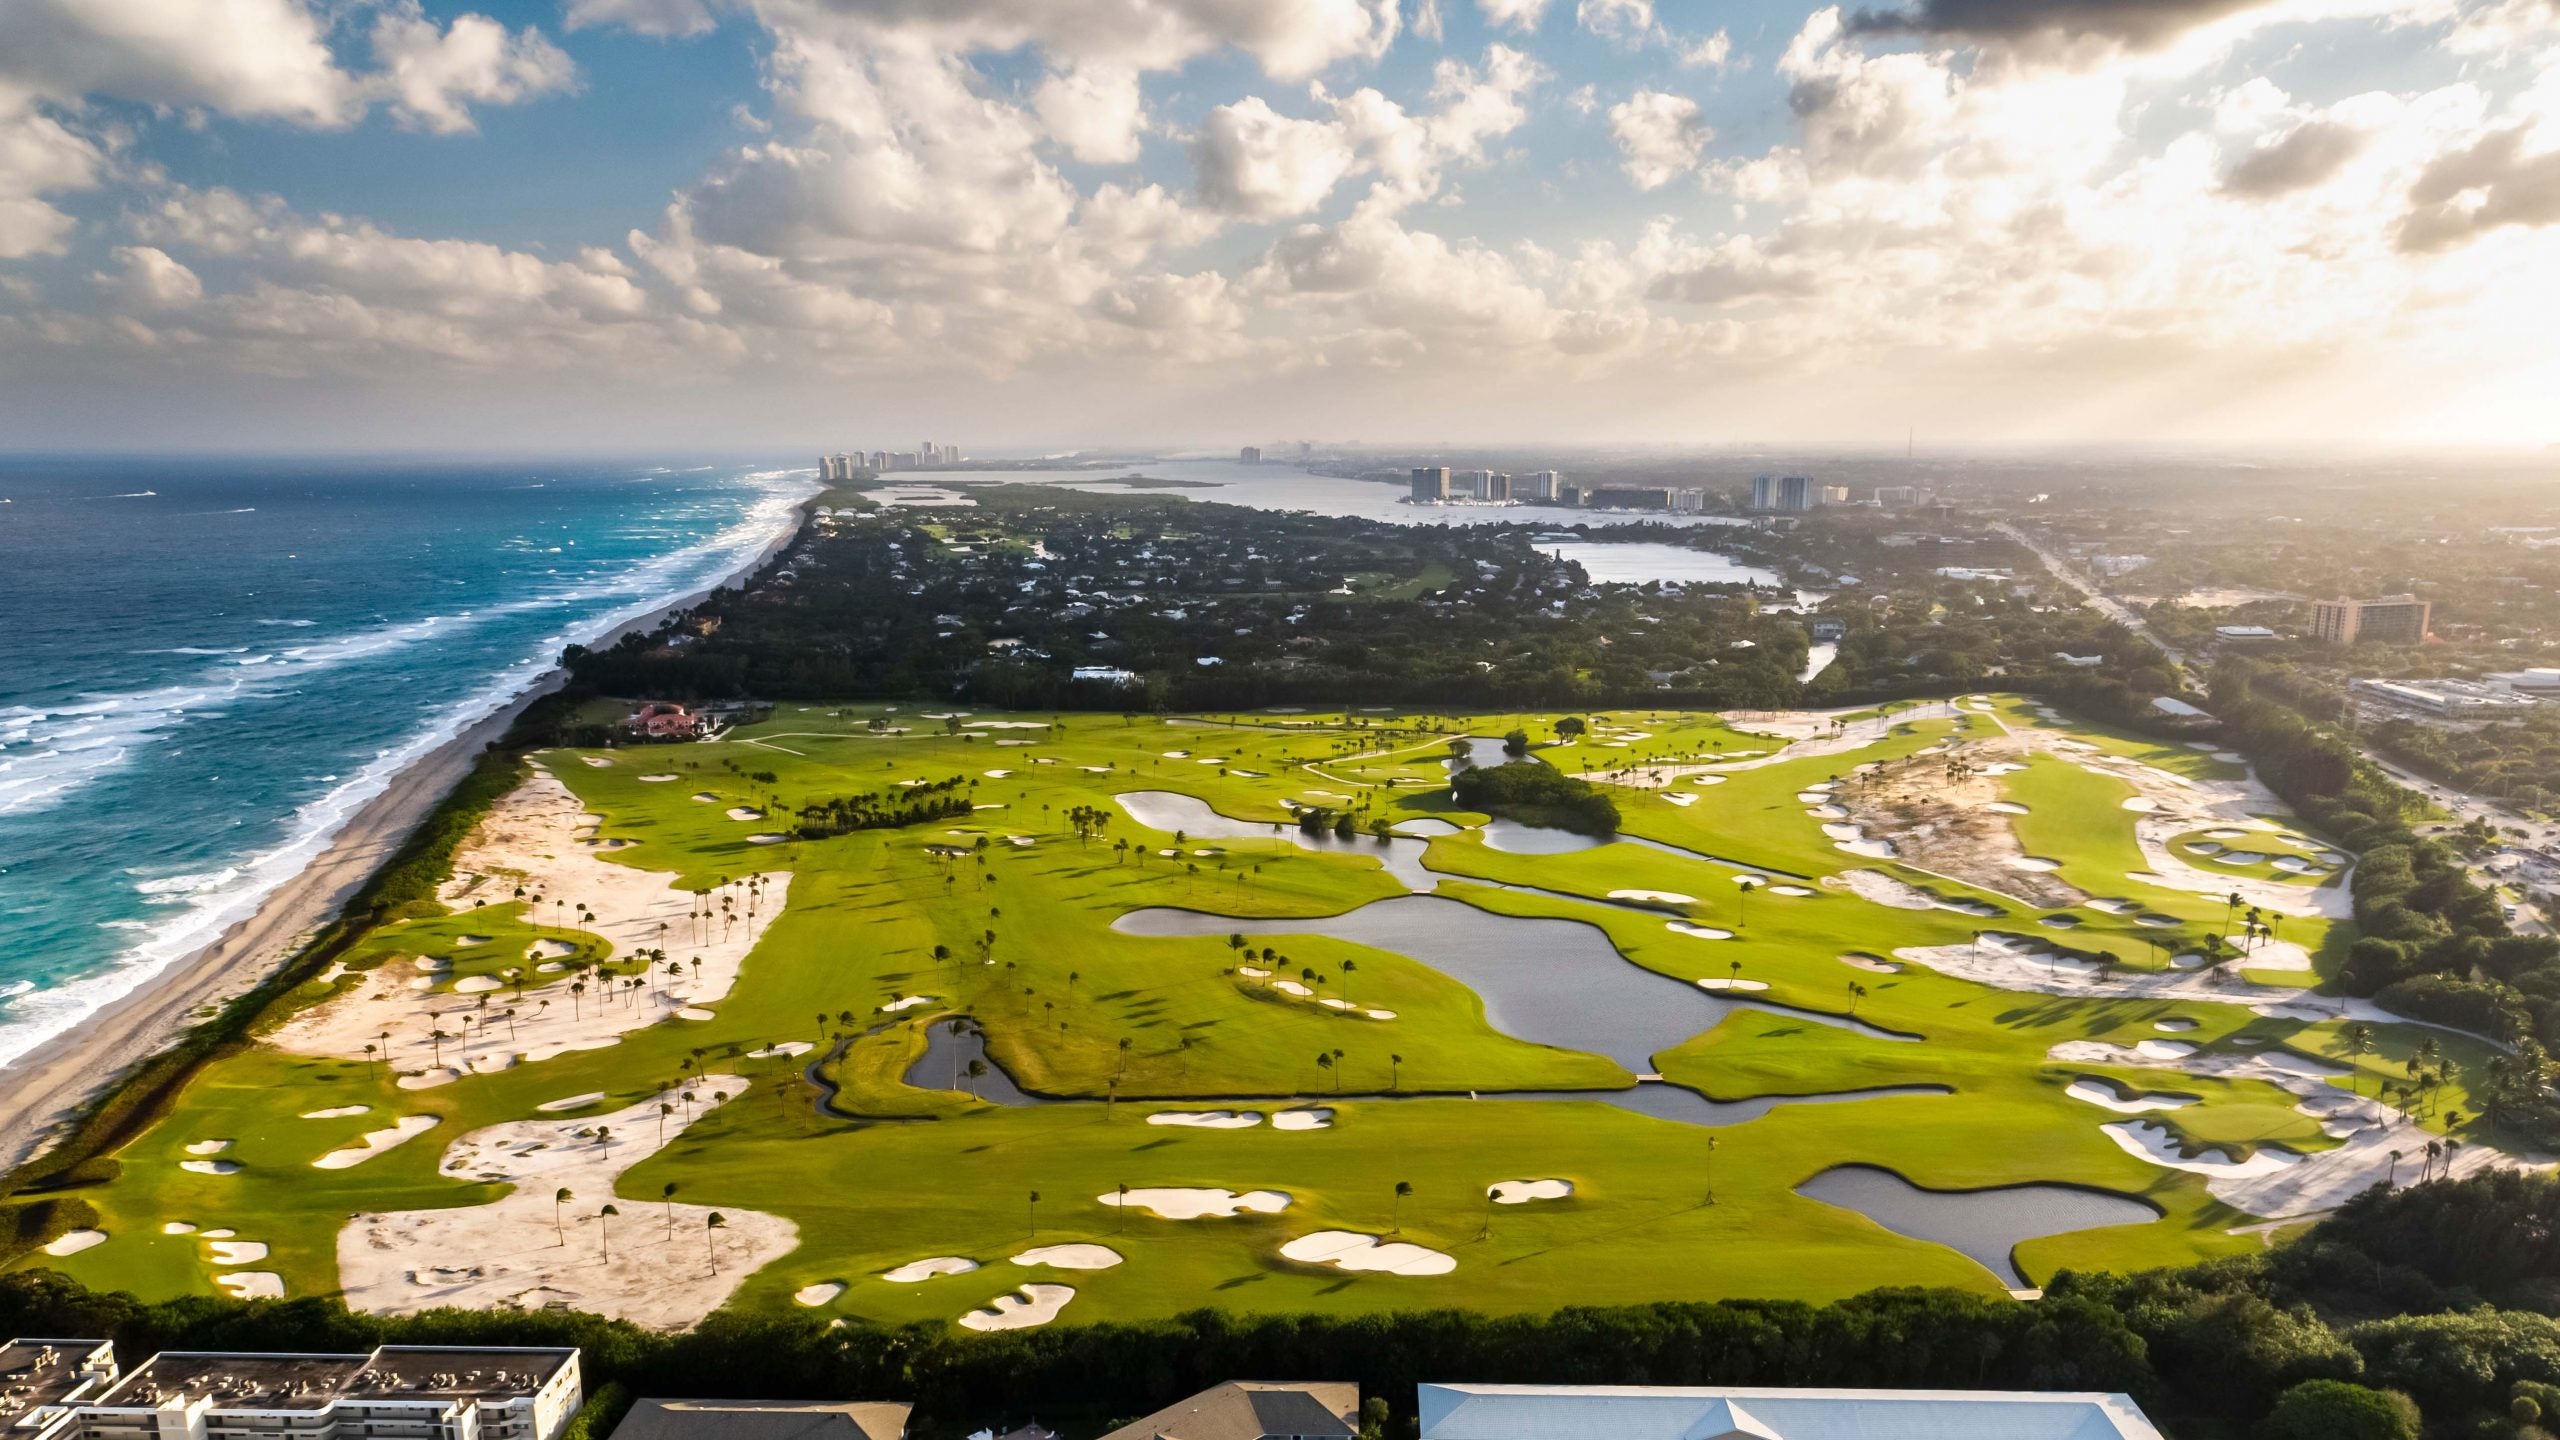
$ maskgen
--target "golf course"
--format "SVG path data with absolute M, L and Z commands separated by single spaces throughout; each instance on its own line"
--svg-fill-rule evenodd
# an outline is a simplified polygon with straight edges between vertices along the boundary
M 1892 1284 L 2031 1292 L 2061 1269 L 2143 1269 L 2250 1250 L 2382 1178 L 2507 1163 L 2463 1090 L 2495 1048 L 2321 990 L 2348 946 L 2350 856 L 2300 827 L 2234 753 L 2107 730 L 2017 696 L 1989 694 L 1848 712 L 1531 714 L 1283 713 L 1136 715 L 788 705 L 706 741 L 536 752 L 463 844 L 435 901 L 391 915 L 200 1072 L 82 1195 L 97 1219 L 19 1261 L 136 1294 L 341 1295 L 358 1310 L 572 1307 L 674 1329 L 731 1308 L 998 1329 L 1229 1310 L 1342 1313 L 1756 1297 L 1825 1301 Z M 1617 808 L 1614 834 L 1460 808 L 1458 772 L 1510 764 L 1578 777 Z

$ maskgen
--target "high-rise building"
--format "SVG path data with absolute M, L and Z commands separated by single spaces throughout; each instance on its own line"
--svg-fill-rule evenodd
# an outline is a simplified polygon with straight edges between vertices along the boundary
M 1484 472 L 1485 476 L 1479 498 L 1490 502 L 1509 503 L 1513 498 L 1513 477 L 1507 472 Z
M 1445 467 L 1416 467 L 1411 472 L 1411 502 L 1419 504 L 1433 504 L 1444 503 L 1451 497 L 1451 471 Z
M 2403 645 L 2423 643 L 2430 630 L 2431 604 L 2406 594 L 2373 600 L 2343 599 L 2315 602 L 2310 632 L 2314 640 L 2332 644 L 2348 645 L 2366 641 Z
M 1875 503 L 1881 507 L 1894 508 L 1907 507 L 1918 503 L 1920 493 L 1915 486 L 1878 486 L 1874 493 Z
M 1828 484 L 1818 487 L 1818 498 L 1817 503 L 1823 506 L 1844 506 L 1850 503 L 1850 491 L 1848 486 Z
M 1239 462 L 1248 465 L 1259 465 L 1262 460 L 1262 451 L 1260 447 L 1254 446 L 1243 446 L 1239 452 Z
M 1763 474 L 1755 477 L 1752 483 L 1751 508 L 1756 511 L 1805 512 L 1815 507 L 1816 491 L 1811 478 L 1798 475 L 1780 476 Z
M 1519 478 L 1514 488 L 1515 497 L 1525 500 L 1551 502 L 1559 500 L 1563 481 L 1559 472 L 1550 469 L 1529 473 Z

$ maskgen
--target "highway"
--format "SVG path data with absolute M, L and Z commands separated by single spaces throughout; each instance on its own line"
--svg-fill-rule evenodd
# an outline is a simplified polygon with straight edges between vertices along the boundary
M 2193 670 L 2184 654 L 2161 639 L 2134 610 L 2104 593 L 2102 588 L 2065 559 L 2010 522 L 1995 522 L 1993 528 L 2033 552 L 2051 574 L 2081 594 L 2086 605 L 2140 637 L 2167 658 L 2185 686 L 2196 694 L 2206 693 L 2200 676 Z

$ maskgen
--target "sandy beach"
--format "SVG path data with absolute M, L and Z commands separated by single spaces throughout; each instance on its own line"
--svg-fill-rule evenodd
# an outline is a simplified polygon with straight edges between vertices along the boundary
M 43 1045 L 0 1069 L 0 1169 L 13 1169 L 39 1154 L 84 1106 L 224 1002 L 247 991 L 301 950 L 469 771 L 475 757 L 504 734 L 526 707 L 563 684 L 562 671 L 549 670 L 511 702 L 395 776 L 384 791 L 352 816 L 308 866 L 264 899 L 257 911 L 202 949 L 178 961 Z M 700 602 L 758 572 L 797 535 L 812 501 L 804 500 L 755 558 L 721 581 L 626 622 L 595 642 L 602 646 Z

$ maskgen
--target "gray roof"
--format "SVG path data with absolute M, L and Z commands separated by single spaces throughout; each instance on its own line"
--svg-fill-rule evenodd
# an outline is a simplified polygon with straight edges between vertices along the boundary
M 1345 1437 L 1357 1435 L 1358 1385 L 1348 1382 L 1278 1382 L 1230 1381 L 1183 1400 L 1110 1433 L 1102 1440 L 1264 1440 L 1268 1437 Z
M 636 1402 L 612 1434 L 611 1440 L 903 1440 L 911 1405 L 905 1403 L 771 1400 L 643 1399 Z
M 2129 1397 L 2119 1394 L 2049 1392 L 1574 1386 L 1426 1385 L 1419 1388 L 1420 1440 L 2163 1440 Z

